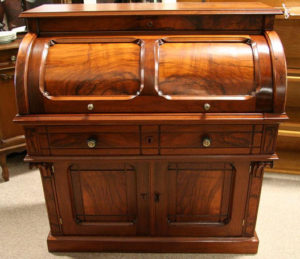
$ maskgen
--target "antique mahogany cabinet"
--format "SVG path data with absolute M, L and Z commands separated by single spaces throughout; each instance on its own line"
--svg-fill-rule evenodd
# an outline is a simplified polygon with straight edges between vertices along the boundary
M 275 147 L 279 123 L 285 119 L 286 67 L 284 52 L 279 37 L 273 29 L 274 16 L 282 11 L 259 3 L 178 3 L 169 5 L 157 4 L 47 5 L 26 11 L 21 15 L 27 20 L 29 31 L 20 46 L 16 67 L 16 88 L 18 115 L 14 120 L 24 126 L 28 151 L 27 161 L 40 168 L 50 224 L 49 251 L 200 252 L 257 253 L 258 243 L 255 227 L 264 168 L 276 159 Z

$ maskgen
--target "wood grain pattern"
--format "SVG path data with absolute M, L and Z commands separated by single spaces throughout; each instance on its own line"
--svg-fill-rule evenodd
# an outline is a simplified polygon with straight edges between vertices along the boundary
M 48 215 L 50 226 L 51 234 L 56 235 L 62 235 L 63 233 L 62 227 L 61 225 L 60 214 L 57 201 L 57 196 L 56 192 L 54 179 L 53 175 L 54 173 L 53 164 L 49 163 L 31 163 L 31 166 L 35 166 L 35 167 L 39 168 L 41 175 L 45 198 Z
M 21 43 L 19 48 L 15 71 L 16 76 L 15 77 L 15 83 L 17 100 L 18 112 L 20 114 L 28 114 L 29 112 L 28 95 L 27 82 L 28 74 L 27 76 L 28 71 L 28 67 L 29 57 L 32 49 L 32 45 L 37 36 L 37 35 L 33 33 L 29 33 L 27 34 L 26 34 Z
M 240 125 L 189 125 L 185 124 L 181 125 L 137 125 L 119 126 L 107 125 L 91 127 L 85 126 L 70 127 L 50 126 L 46 128 L 41 127 L 36 129 L 27 128 L 26 132 L 28 151 L 31 156 L 39 153 L 57 155 L 80 155 L 84 156 L 91 155 L 121 155 L 132 154 L 149 155 L 188 154 L 240 154 L 261 153 L 272 153 L 275 147 L 268 142 L 273 141 L 273 135 L 266 130 L 263 136 L 263 131 L 262 126 Z M 209 138 L 212 144 L 208 147 L 203 146 L 204 138 Z M 92 149 L 87 145 L 90 139 L 95 140 L 95 145 Z M 268 125 L 264 127 L 276 130 L 278 129 Z M 270 151 L 264 150 L 271 147 Z
M 71 44 L 71 41 L 67 44 L 62 43 L 56 44 L 50 47 L 45 63 L 44 86 L 42 90 L 52 97 L 61 97 L 72 96 L 73 100 L 77 96 L 124 96 L 130 99 L 138 94 L 143 88 L 142 76 L 141 69 L 142 71 L 140 56 L 141 51 L 140 46 L 134 43 L 88 43 L 87 39 L 87 43 L 81 44 L 77 43 Z M 76 66 L 76 70 L 72 69 Z M 56 85 L 60 85 L 59 89 Z
M 160 193 L 160 201 L 155 203 L 156 215 L 156 234 L 160 236 L 191 236 L 239 236 L 242 232 L 242 221 L 244 214 L 244 208 L 237 205 L 246 202 L 246 196 L 247 190 L 243 189 L 248 185 L 248 179 L 243 177 L 247 174 L 249 165 L 248 162 L 235 162 L 234 165 L 229 162 L 223 163 L 214 162 L 209 164 L 204 161 L 202 163 L 195 160 L 188 162 L 179 162 L 177 166 L 170 162 L 169 165 L 165 163 L 157 163 L 155 169 L 155 192 Z M 186 181 L 189 173 L 191 177 L 188 181 L 190 184 L 188 188 L 184 185 L 179 186 L 179 179 Z M 224 170 L 230 172 L 230 177 L 223 182 Z M 204 196 L 199 200 L 192 198 L 200 191 Z M 236 190 L 231 193 L 233 185 L 241 193 L 237 196 Z M 187 212 L 188 209 L 189 213 L 176 215 L 176 212 Z M 189 202 L 184 198 L 190 197 Z M 194 178 L 193 184 L 189 181 Z M 206 180 L 211 182 L 205 185 Z M 224 190 L 222 182 L 226 185 Z M 213 214 L 218 210 L 219 214 Z M 200 215 L 194 213 L 202 212 Z M 176 169 L 177 171 L 177 181 L 176 179 Z M 191 197 L 192 189 L 194 191 Z M 179 192 L 176 188 L 179 188 Z
M 245 218 L 245 222 L 243 232 L 244 236 L 254 236 L 257 215 L 262 184 L 264 169 L 264 167 L 268 165 L 272 167 L 272 162 L 252 162 L 251 166 L 250 177 L 250 181 L 248 193 L 248 197 Z
M 278 125 L 265 125 L 264 128 L 264 133 L 262 141 L 261 152 L 264 153 L 271 153 L 275 152 L 277 135 L 278 133 Z
M 55 17 L 64 16 L 62 17 L 72 16 L 79 17 L 77 16 L 118 15 L 145 15 L 148 13 L 156 15 L 170 14 L 187 14 L 191 15 L 198 14 L 215 14 L 213 13 L 222 14 L 227 13 L 234 14 L 281 14 L 282 11 L 261 3 L 242 3 L 244 2 L 237 3 L 233 6 L 229 3 L 223 2 L 225 3 L 184 3 L 164 4 L 160 3 L 151 5 L 147 4 L 134 3 L 112 4 L 94 4 L 86 6 L 81 4 L 75 5 L 45 5 L 24 12 L 20 17 L 24 18 L 27 17 Z
M 169 176 L 168 181 L 170 182 L 169 189 L 169 197 L 170 201 L 168 215 L 169 224 L 176 222 L 204 222 L 202 223 L 215 222 L 224 223 L 224 221 L 228 221 L 229 213 L 230 188 L 232 188 L 230 179 L 232 179 L 232 168 L 227 164 L 213 166 L 209 164 L 185 164 L 181 164 L 169 165 Z M 222 208 L 226 203 L 228 207 Z M 222 192 L 227 189 L 229 190 L 225 193 Z M 177 195 L 174 197 L 174 192 Z M 223 214 L 224 209 L 226 213 Z
M 81 222 L 124 222 L 129 221 L 134 222 L 136 219 L 136 173 L 131 169 L 125 169 L 119 171 L 110 169 L 109 171 L 102 170 L 94 171 L 86 171 L 82 170 L 78 171 L 72 170 L 70 171 L 73 184 L 73 194 L 75 198 L 76 209 L 76 218 Z M 77 188 L 76 185 L 80 185 Z M 81 192 L 78 194 L 75 192 Z
M 234 38 L 202 37 L 196 38 L 179 38 L 174 41 L 170 38 L 167 38 L 166 43 L 162 43 L 158 49 L 159 53 L 158 68 L 158 75 L 157 89 L 161 95 L 171 98 L 181 96 L 192 96 L 195 98 L 201 98 L 216 96 L 238 95 L 239 97 L 251 95 L 256 89 L 256 82 L 254 70 L 256 68 L 253 61 L 253 52 L 251 46 L 247 44 L 247 38 Z
M 214 237 L 196 237 L 192 238 L 186 237 L 187 238 L 169 237 L 129 237 L 125 238 L 119 237 L 102 237 L 80 236 L 56 236 L 48 235 L 48 247 L 51 252 L 62 252 L 73 251 L 82 252 L 86 251 L 93 252 L 112 252 L 116 251 L 123 252 L 158 252 L 163 253 L 174 252 L 183 253 L 181 252 L 196 253 L 233 253 L 231 254 L 246 253 L 253 254 L 257 253 L 258 245 L 259 241 L 256 235 L 253 237 L 234 237 L 230 238 Z
M 40 38 L 35 41 L 35 55 L 31 57 L 27 71 L 31 71 L 27 76 L 32 83 L 28 86 L 28 98 L 23 103 L 29 102 L 31 113 L 85 113 L 90 112 L 86 107 L 92 102 L 94 106 L 93 113 L 139 112 L 205 112 L 203 105 L 208 101 L 211 106 L 210 112 L 237 112 L 236 107 L 240 108 L 238 112 L 273 111 L 273 93 L 270 66 L 263 66 L 270 64 L 270 57 L 269 48 L 263 36 L 254 36 L 250 43 L 238 43 L 249 39 L 249 36 L 232 36 L 172 37 L 168 37 L 169 41 L 181 39 L 176 53 L 181 55 L 182 63 L 194 69 L 179 69 L 181 65 L 178 59 L 171 67 L 158 63 L 154 64 L 154 57 L 155 42 L 167 38 L 163 35 L 158 36 L 148 36 L 141 35 L 134 37 L 140 39 L 141 45 L 133 43 L 127 43 L 136 50 L 135 58 L 131 57 L 127 60 L 136 59 L 136 64 L 126 65 L 126 50 L 120 51 L 125 59 L 123 65 L 114 67 L 121 60 L 116 49 L 109 56 L 110 65 L 99 71 L 105 61 L 92 58 L 88 61 L 82 56 L 75 55 L 65 50 L 69 45 L 82 46 L 97 46 L 104 51 L 108 46 L 127 44 L 117 42 L 128 41 L 129 37 L 121 36 L 113 40 L 109 36 L 77 37 L 70 37 Z M 191 58 L 192 52 L 187 51 L 203 45 L 212 50 L 219 49 L 218 54 L 214 54 L 216 61 L 209 61 L 206 53 L 206 60 L 212 64 L 209 69 L 199 60 L 194 62 Z M 46 57 L 48 44 L 52 40 L 57 43 L 52 46 L 50 50 L 57 47 L 61 48 L 48 71 Z M 165 98 L 158 96 L 164 94 L 161 88 L 159 78 L 161 71 L 166 71 L 166 93 Z M 235 42 L 228 43 L 233 53 L 224 55 L 219 46 L 223 45 L 223 40 Z M 245 54 L 247 60 L 238 56 L 233 44 L 241 45 L 241 51 L 247 50 Z M 71 67 L 74 62 L 81 68 L 82 72 L 76 73 Z M 164 43 L 160 48 L 169 45 L 168 52 L 173 51 L 172 45 L 177 43 Z M 86 62 L 92 66 L 88 69 L 90 73 L 84 72 Z M 193 41 L 205 41 L 205 43 L 190 43 L 189 39 Z M 117 74 L 122 70 L 126 71 L 119 78 Z M 45 66 L 46 75 L 42 70 L 36 68 Z M 207 41 L 217 42 L 211 47 Z M 171 96 L 172 91 L 182 95 Z M 243 63 L 248 62 L 249 67 L 243 67 Z M 73 62 L 67 61 L 69 56 L 73 58 Z M 226 75 L 227 80 L 222 80 L 222 75 Z M 176 79 L 172 74 L 180 73 Z M 55 87 L 60 83 L 65 87 Z M 17 84 L 17 91 L 22 87 Z M 185 52 L 191 54 L 186 58 Z M 94 79 L 87 81 L 88 76 Z M 151 106 L 143 105 L 151 102 Z M 228 62 L 234 63 L 229 67 Z M 75 85 L 76 80 L 81 83 Z M 226 65 L 227 70 L 222 69 Z M 161 59 L 155 58 L 157 62 Z M 127 75 L 130 77 L 128 82 Z M 240 53 L 239 56 L 245 55 Z
M 278 34 L 274 31 L 266 31 L 265 35 L 270 47 L 271 57 L 272 62 L 273 80 L 273 85 L 277 85 L 273 93 L 274 97 L 273 108 L 274 112 L 279 113 L 283 113 L 285 110 L 286 97 L 287 77 L 287 72 L 286 61 L 284 52 L 283 47 L 279 38 Z
M 274 15 L 282 12 L 261 4 L 188 3 L 182 4 L 101 5 L 97 6 L 65 5 L 58 7 L 41 7 L 23 14 L 27 19 L 30 33 L 20 51 L 19 69 L 16 75 L 16 86 L 20 115 L 14 120 L 25 126 L 29 151 L 26 161 L 55 166 L 44 172 L 49 181 L 44 186 L 47 203 L 52 204 L 55 197 L 57 204 L 49 207 L 52 223 L 53 215 L 59 215 L 60 233 L 51 233 L 48 239 L 49 251 L 198 252 L 257 253 L 258 239 L 254 232 L 263 171 L 263 167 L 278 158 L 275 152 L 276 137 L 279 123 L 288 118 L 284 111 L 286 86 L 284 81 L 286 71 L 282 46 L 273 29 Z
M 68 34 L 80 31 L 83 32 L 104 32 L 119 31 L 117 33 L 129 31 L 133 32 L 164 31 L 168 33 L 174 31 L 212 31 L 224 31 L 228 32 L 239 31 L 249 31 L 257 33 L 264 28 L 264 20 L 262 15 L 233 15 L 225 14 L 223 15 L 194 15 L 190 16 L 186 15 L 163 15 L 159 16 L 151 15 L 139 16 L 135 15 L 121 16 L 113 16 L 105 17 L 101 16 L 83 17 L 80 20 L 72 17 L 53 18 L 49 17 L 42 18 L 42 23 L 40 19 L 29 19 L 29 27 L 31 31 L 45 35 L 49 35 L 60 32 L 66 32 Z

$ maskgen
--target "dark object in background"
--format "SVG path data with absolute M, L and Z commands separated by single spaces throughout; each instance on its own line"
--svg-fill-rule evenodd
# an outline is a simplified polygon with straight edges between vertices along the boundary
M 19 18 L 20 13 L 25 10 L 33 8 L 43 4 L 59 3 L 62 1 L 58 0 L 37 0 L 32 3 L 25 0 L 6 0 L 0 4 L 0 30 L 4 27 L 3 22 L 2 24 L 4 14 L 6 15 L 7 19 L 7 26 L 9 30 L 20 26 L 24 26 L 25 24 L 24 19 Z
M 2 31 L 4 27 L 3 19 L 4 17 L 4 7 L 3 2 L 0 2 L 0 31 Z
M 149 2 L 153 3 L 155 1 L 153 0 L 97 0 L 97 3 L 143 3 L 147 2 L 151 3 Z M 162 0 L 158 0 L 157 3 L 163 2 L 162 1 Z M 73 3 L 75 2 L 73 1 L 72 1 Z
M 7 26 L 9 30 L 20 26 L 24 26 L 25 24 L 24 19 L 18 18 L 19 14 L 23 11 L 21 1 L 19 0 L 7 0 L 3 2 L 4 13 L 5 12 L 7 20 Z
M 24 8 L 25 10 L 29 9 L 45 4 L 60 3 L 60 1 L 46 0 L 36 0 L 32 3 L 25 0 L 22 1 L 25 2 L 25 8 Z

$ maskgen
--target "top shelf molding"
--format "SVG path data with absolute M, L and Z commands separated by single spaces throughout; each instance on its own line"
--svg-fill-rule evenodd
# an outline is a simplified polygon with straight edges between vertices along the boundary
M 202 2 L 204 3 L 192 2 L 189 3 L 184 2 L 180 3 L 170 3 L 166 4 L 160 3 L 135 3 L 101 4 L 53 4 L 43 5 L 24 12 L 19 16 L 25 18 L 56 17 L 104 16 L 114 16 L 143 15 L 223 15 L 234 14 L 257 15 L 278 15 L 283 13 L 281 9 L 268 6 L 262 3 L 254 2 L 245 2 L 237 3 L 223 2 L 225 3 L 217 2 Z

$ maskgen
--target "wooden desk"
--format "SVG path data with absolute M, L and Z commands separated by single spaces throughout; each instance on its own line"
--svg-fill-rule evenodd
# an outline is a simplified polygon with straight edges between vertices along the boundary
M 273 30 L 274 16 L 282 12 L 263 4 L 239 4 L 183 3 L 173 5 L 151 4 L 112 4 L 89 6 L 75 5 L 45 6 L 25 12 L 22 16 L 28 20 L 29 30 L 20 47 L 16 69 L 16 84 L 19 115 L 15 120 L 24 126 L 28 151 L 27 161 L 38 167 L 41 172 L 51 230 L 48 240 L 49 251 L 193 252 L 257 253 L 258 243 L 255 227 L 264 168 L 277 159 L 275 148 L 279 123 L 285 119 L 286 67 L 284 52 L 278 36 Z

